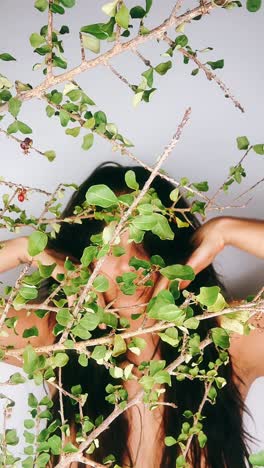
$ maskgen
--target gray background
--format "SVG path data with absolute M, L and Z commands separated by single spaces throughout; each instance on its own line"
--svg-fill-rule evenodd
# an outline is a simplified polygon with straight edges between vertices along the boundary
M 201 71 L 197 77 L 191 76 L 192 65 L 183 65 L 181 55 L 176 53 L 173 59 L 173 68 L 163 77 L 156 75 L 155 85 L 158 89 L 149 104 L 142 103 L 134 109 L 130 90 L 109 71 L 100 66 L 75 78 L 101 110 L 105 111 L 109 121 L 117 124 L 121 133 L 133 141 L 136 147 L 131 150 L 144 161 L 153 164 L 171 138 L 187 107 L 191 106 L 192 112 L 190 121 L 184 130 L 181 141 L 163 168 L 177 180 L 184 176 L 195 182 L 208 179 L 212 194 L 226 178 L 230 167 L 238 162 L 243 153 L 236 149 L 236 136 L 247 135 L 252 144 L 264 142 L 263 121 L 263 75 L 264 69 L 262 55 L 264 10 L 252 15 L 243 8 L 236 8 L 231 11 L 218 8 L 209 15 L 186 26 L 185 32 L 193 49 L 201 49 L 209 46 L 214 47 L 213 51 L 200 55 L 201 61 L 225 59 L 225 69 L 216 71 L 245 108 L 246 113 L 242 114 L 224 95 L 215 82 L 209 82 Z M 129 159 L 111 151 L 111 145 L 96 136 L 93 148 L 88 152 L 81 150 L 81 136 L 77 139 L 67 136 L 56 118 L 48 119 L 45 114 L 45 102 L 36 99 L 24 104 L 19 117 L 33 128 L 34 145 L 41 150 L 54 149 L 57 153 L 57 159 L 52 163 L 33 152 L 28 156 L 23 155 L 18 144 L 0 134 L 2 164 L 0 174 L 8 180 L 53 191 L 60 181 L 80 183 L 97 164 L 105 160 L 115 160 L 122 163 L 130 163 Z M 41 71 L 32 72 L 32 65 L 42 58 L 33 52 L 28 37 L 46 23 L 46 14 L 42 14 L 33 8 L 33 2 L 17 0 L 2 0 L 0 8 L 1 23 L 0 36 L 0 52 L 9 52 L 18 58 L 17 62 L 1 62 L 1 72 L 11 80 L 17 79 L 36 85 L 44 78 Z M 263 261 L 228 246 L 216 259 L 215 266 L 224 279 L 233 297 L 240 298 L 257 291 L 263 283 Z M 63 17 L 55 15 L 55 24 L 59 28 L 63 23 L 70 26 L 71 34 L 63 36 L 65 52 L 70 68 L 80 63 L 80 53 L 78 31 L 81 26 L 107 20 L 100 8 L 106 1 L 77 0 L 77 6 L 67 11 Z M 233 205 L 232 199 L 247 189 L 263 176 L 263 157 L 251 152 L 245 163 L 247 177 L 241 186 L 234 184 L 228 197 L 224 196 L 222 200 L 224 205 Z M 245 207 L 225 210 L 224 214 L 258 218 L 263 219 L 263 185 L 259 185 L 249 196 L 245 196 L 236 203 Z M 252 387 L 248 399 L 257 427 L 246 418 L 247 427 L 252 430 L 264 440 L 264 411 L 261 397 L 264 387 L 264 379 L 259 379 Z M 133 54 L 129 52 L 112 60 L 112 64 L 132 83 L 139 83 L 141 74 L 147 67 Z M 153 0 L 153 10 L 145 24 L 149 27 L 156 26 L 167 17 L 174 4 L 172 0 Z M 167 48 L 165 43 L 155 41 L 141 46 L 140 51 L 155 64 L 168 59 L 160 56 Z M 38 216 L 45 200 L 44 197 L 34 195 L 25 207 Z M 1 275 L 3 283 L 13 283 L 18 270 Z M 185 1 L 182 12 L 198 4 L 194 2 Z M 128 8 L 140 3 L 144 6 L 143 1 L 126 1 Z M 1 124 L 4 129 L 10 121 L 7 116 Z M 1 239 L 9 237 L 6 233 L 0 232 Z M 94 57 L 93 53 L 87 50 L 87 57 Z M 170 36 L 175 38 L 175 33 L 172 29 Z M 220 213 L 211 212 L 210 217 Z M 102 46 L 103 51 L 110 44 Z M 21 231 L 20 235 L 29 231 Z

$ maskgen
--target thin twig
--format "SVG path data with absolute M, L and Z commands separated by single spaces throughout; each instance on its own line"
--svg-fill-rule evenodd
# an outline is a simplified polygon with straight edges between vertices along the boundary
M 235 201 L 242 197 L 243 196 L 248 193 L 260 184 L 264 182 L 264 178 L 261 179 L 257 182 L 244 192 L 235 198 L 234 199 L 233 201 Z
M 230 98 L 234 105 L 238 108 L 244 113 L 245 111 L 241 104 L 239 102 L 233 95 L 229 89 L 221 79 L 214 73 L 204 64 L 194 55 L 190 53 L 185 49 L 183 48 L 176 49 L 191 60 L 195 62 L 198 67 L 198 68 L 203 70 L 208 80 L 214 80 L 218 85 L 224 92 L 226 97 Z M 163 38 L 171 47 L 174 43 L 168 36 L 166 32 L 165 33 Z
M 52 3 L 53 5 L 53 0 L 49 0 L 48 13 L 48 38 L 47 42 L 49 47 L 50 47 L 50 53 L 48 54 L 47 63 L 47 80 L 49 80 L 52 76 L 52 55 L 53 43 L 52 39 L 53 27 L 53 13 L 51 7 Z
M 124 43 L 115 44 L 111 49 L 103 54 L 88 61 L 87 60 L 76 67 L 66 72 L 56 76 L 53 75 L 31 90 L 21 93 L 16 96 L 22 101 L 26 101 L 36 97 L 40 97 L 47 90 L 52 87 L 67 81 L 71 81 L 74 77 L 82 73 L 87 70 L 94 68 L 100 65 L 114 57 L 130 50 L 135 49 L 140 45 L 153 39 L 162 38 L 164 34 L 170 27 L 179 25 L 186 22 L 190 21 L 197 16 L 204 14 L 200 5 L 194 9 L 190 10 L 178 17 L 171 16 L 158 26 L 149 31 L 149 33 L 144 35 L 139 35 L 133 39 Z M 208 12 L 214 9 L 217 6 L 212 2 L 207 2 L 204 6 L 204 10 Z M 8 108 L 8 103 L 4 103 L 0 108 L 0 113 L 5 112 Z
M 67 466 L 72 462 L 78 459 L 80 453 L 87 449 L 94 439 L 98 437 L 118 416 L 126 411 L 130 408 L 135 405 L 141 401 L 144 394 L 144 390 L 140 390 L 131 400 L 129 400 L 124 410 L 119 408 L 120 407 L 115 407 L 114 411 L 104 420 L 102 424 L 92 431 L 84 442 L 82 442 L 78 448 L 78 452 L 71 454 L 65 456 L 55 467 L 56 468 L 63 468 Z M 183 356 L 179 356 L 179 357 L 166 367 L 165 369 L 169 374 L 175 370 L 185 359 Z M 206 347 L 212 343 L 212 340 L 208 337 L 201 342 L 199 347 L 201 351 Z

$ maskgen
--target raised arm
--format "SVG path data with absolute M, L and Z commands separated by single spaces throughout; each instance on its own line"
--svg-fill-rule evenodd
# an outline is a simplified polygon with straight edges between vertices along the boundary
M 225 246 L 231 245 L 258 257 L 264 258 L 264 221 L 255 219 L 240 218 L 232 217 L 218 217 L 210 220 L 204 224 L 197 230 L 193 236 L 192 241 L 194 248 L 193 254 L 190 257 L 187 262 L 194 270 L 196 274 L 212 263 L 217 254 L 221 252 Z M 181 288 L 186 287 L 190 283 L 186 281 L 181 283 Z
M 22 263 L 26 263 L 28 260 L 26 253 L 27 253 L 27 237 L 19 237 L 19 238 L 2 241 L 0 243 L 0 273 L 10 270 L 18 266 Z
M 13 269 L 21 264 L 29 262 L 32 260 L 32 266 L 37 268 L 39 260 L 43 265 L 50 265 L 56 262 L 56 266 L 52 274 L 52 276 L 56 279 L 56 274 L 65 272 L 64 265 L 66 255 L 50 249 L 46 249 L 38 255 L 33 258 L 30 256 L 27 249 L 28 245 L 28 237 L 18 237 L 18 238 L 9 240 L 1 241 L 0 244 L 0 273 Z M 74 261 L 74 259 L 70 258 Z
M 55 339 L 51 332 L 53 326 L 49 319 L 49 313 L 42 318 L 38 317 L 32 309 L 29 315 L 25 309 L 15 310 L 11 307 L 6 318 L 17 317 L 16 334 L 13 329 L 6 328 L 5 323 L 0 331 L 5 332 L 0 334 L 0 347 L 11 346 L 18 348 L 23 347 L 30 343 L 34 346 L 41 346 L 45 344 L 52 344 Z M 32 259 L 32 265 L 37 268 L 39 260 L 43 265 L 57 264 L 52 274 L 55 279 L 57 274 L 65 272 L 64 263 L 66 256 L 53 250 L 46 249 L 34 258 L 30 257 L 27 250 L 28 244 L 28 237 L 21 237 L 0 242 L 0 273 L 13 269 L 21 264 L 29 262 Z M 34 326 L 38 327 L 39 333 L 38 337 L 23 338 L 23 331 Z M 21 362 L 9 357 L 6 361 L 12 364 L 21 366 Z M 0 310 L 0 316 L 4 309 Z

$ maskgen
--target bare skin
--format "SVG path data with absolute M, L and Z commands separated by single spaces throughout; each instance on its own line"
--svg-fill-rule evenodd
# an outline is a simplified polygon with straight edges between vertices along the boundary
M 208 266 L 227 245 L 231 245 L 256 256 L 264 259 L 264 221 L 227 217 L 219 217 L 209 221 L 196 231 L 193 240 L 195 249 L 187 263 L 192 266 L 196 274 Z M 154 286 L 150 288 L 139 288 L 133 296 L 124 295 L 116 286 L 115 277 L 129 270 L 128 261 L 133 256 L 144 259 L 148 257 L 141 244 L 129 243 L 126 232 L 121 239 L 121 243 L 126 247 L 126 254 L 120 257 L 108 256 L 103 265 L 101 272 L 109 278 L 110 288 L 101 298 L 103 306 L 116 299 L 112 307 L 119 308 L 120 315 L 129 318 L 135 311 L 131 306 L 146 303 L 161 290 L 168 286 L 167 280 L 157 276 L 153 277 Z M 258 327 L 247 336 L 232 334 L 231 339 L 230 355 L 236 372 L 243 384 L 239 383 L 241 394 L 245 398 L 251 385 L 256 378 L 264 375 L 264 342 L 263 338 L 264 318 L 258 319 L 258 323 L 253 317 L 252 323 Z M 153 459 L 153 466 L 160 466 L 159 457 L 149 442 L 154 439 L 156 446 L 162 447 L 162 433 L 163 405 L 151 413 L 142 403 L 129 410 L 128 416 L 132 429 L 129 436 L 128 444 L 132 452 L 133 458 L 138 460 L 133 467 L 138 468 L 143 465 L 147 455 L 149 461 Z M 53 344 L 55 340 L 52 330 L 55 323 L 55 314 L 53 314 L 53 323 L 48 325 L 48 314 L 44 319 L 40 319 L 34 314 L 26 315 L 25 310 L 16 311 L 11 309 L 7 317 L 18 316 L 17 335 L 8 330 L 9 337 L 0 337 L 0 346 L 12 345 L 16 348 L 22 347 L 30 342 L 34 346 Z M 27 238 L 20 238 L 4 242 L 4 246 L 0 251 L 0 272 L 4 272 L 30 260 L 27 253 Z M 141 336 L 148 342 L 146 347 L 139 357 L 129 351 L 126 356 L 128 361 L 123 363 L 124 367 L 128 362 L 133 362 L 137 365 L 140 361 L 160 358 L 160 353 L 156 346 L 160 338 L 155 335 L 147 334 Z M 46 250 L 35 258 L 33 265 L 37 266 L 37 259 L 46 265 L 56 262 L 57 266 L 53 274 L 54 278 L 59 273 L 64 272 L 64 256 L 53 251 Z M 35 325 L 39 330 L 39 336 L 28 339 L 21 338 L 24 330 Z M 139 385 L 136 380 L 124 382 L 130 398 L 139 390 Z M 142 324 L 142 317 L 131 322 L 131 329 L 136 329 Z M 17 366 L 22 366 L 21 361 L 9 357 L 6 361 Z M 143 429 L 141 446 L 137 454 L 139 443 L 141 422 Z M 155 321 L 148 318 L 144 326 L 151 326 Z M 181 283 L 181 288 L 186 288 L 189 283 L 185 281 Z M 138 307 L 137 312 L 145 310 Z M 139 370 L 134 374 L 139 376 Z M 156 444 L 160 436 L 160 443 Z

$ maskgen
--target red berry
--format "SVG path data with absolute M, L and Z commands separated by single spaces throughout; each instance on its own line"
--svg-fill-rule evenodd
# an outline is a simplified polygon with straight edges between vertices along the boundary
M 18 196 L 18 200 L 21 202 L 23 202 L 25 198 L 24 195 L 25 194 L 20 193 Z
M 25 189 L 21 189 L 18 194 L 18 201 L 23 202 L 25 199 L 26 191 Z
M 27 148 L 27 145 L 23 142 L 21 142 L 20 147 L 24 150 L 28 149 Z

